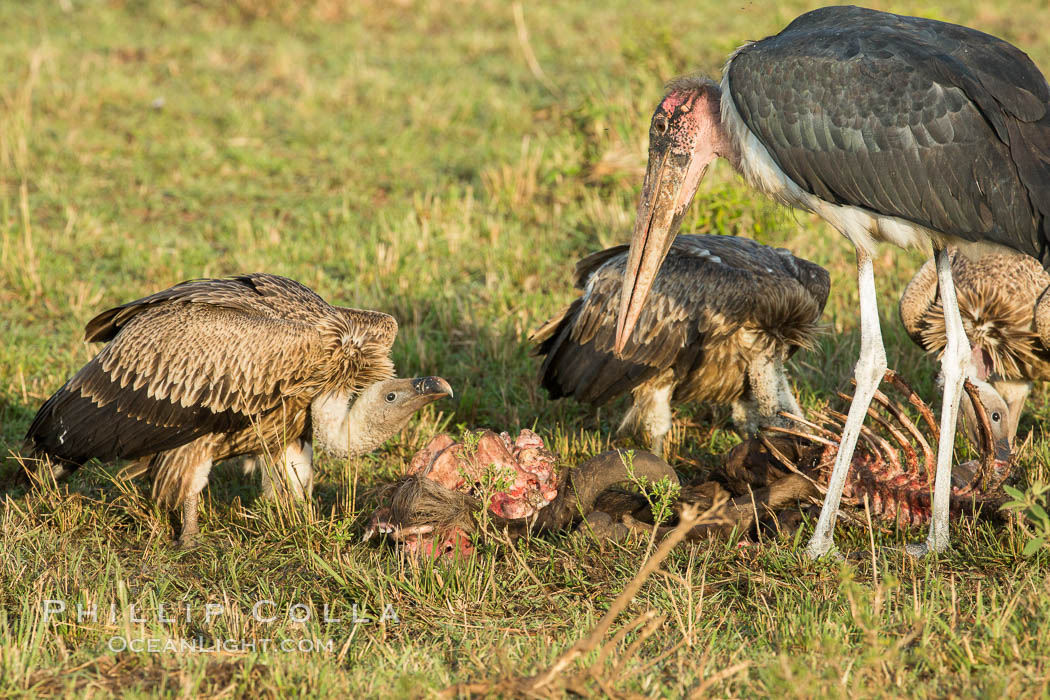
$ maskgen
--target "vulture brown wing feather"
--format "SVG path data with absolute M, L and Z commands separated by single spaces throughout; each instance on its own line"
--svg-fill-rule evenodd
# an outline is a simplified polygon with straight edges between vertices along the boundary
M 584 289 L 591 275 L 606 263 L 618 256 L 625 255 L 629 249 L 629 245 L 618 245 L 604 250 L 593 253 L 580 260 L 576 265 L 574 277 L 574 286 L 579 289 Z
M 339 312 L 299 283 L 272 275 L 251 275 L 227 280 L 203 280 L 184 284 L 99 315 L 88 332 L 101 339 L 113 334 L 107 346 L 42 406 L 26 436 L 39 450 L 76 463 L 89 459 L 135 458 L 182 445 L 210 432 L 230 433 L 250 426 L 254 419 L 280 406 L 286 398 L 343 388 L 359 391 L 362 385 L 394 375 L 388 354 L 397 325 L 388 315 L 354 310 Z
M 317 329 L 301 323 L 262 317 L 204 304 L 178 303 L 141 310 L 123 327 L 114 339 L 43 406 L 26 435 L 41 451 L 76 462 L 92 457 L 101 459 L 134 458 L 176 447 L 211 432 L 228 432 L 248 427 L 254 417 L 279 405 L 282 396 L 315 389 L 311 375 L 322 360 L 321 335 Z
M 147 310 L 176 302 L 186 302 L 269 316 L 305 321 L 327 313 L 332 308 L 317 294 L 297 281 L 281 276 L 264 273 L 254 273 L 227 278 L 190 280 L 100 313 L 88 322 L 85 329 L 85 339 L 89 342 L 106 342 L 113 339 L 121 328 L 126 325 L 137 315 Z

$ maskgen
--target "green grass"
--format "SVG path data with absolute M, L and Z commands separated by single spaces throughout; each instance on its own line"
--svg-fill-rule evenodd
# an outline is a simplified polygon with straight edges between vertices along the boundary
M 732 47 L 779 30 L 808 3 L 628 2 L 525 4 L 528 44 L 521 40 L 510 3 L 317 0 L 290 5 L 274 0 L 172 2 L 64 0 L 0 4 L 0 445 L 11 455 L 40 403 L 97 350 L 82 343 L 83 325 L 98 311 L 188 278 L 260 270 L 293 276 L 334 302 L 394 313 L 402 328 L 394 354 L 401 375 L 441 374 L 455 387 L 456 401 L 436 404 L 375 454 L 346 463 L 321 459 L 318 491 L 310 508 L 281 508 L 255 501 L 259 487 L 220 467 L 204 497 L 201 547 L 188 553 L 173 548 L 171 522 L 143 494 L 112 479 L 116 466 L 91 466 L 56 488 L 7 491 L 0 519 L 0 695 L 63 693 L 258 697 L 286 694 L 429 697 L 453 685 L 537 674 L 593 625 L 642 563 L 647 542 L 598 546 L 566 538 L 486 545 L 462 566 L 418 564 L 360 539 L 377 487 L 400 474 L 411 454 L 442 427 L 536 428 L 570 464 L 609 445 L 619 408 L 593 413 L 566 402 L 550 403 L 536 385 L 526 335 L 573 296 L 569 276 L 578 257 L 628 237 L 644 166 L 647 122 L 667 78 L 696 69 L 715 74 Z M 807 532 L 741 549 L 723 542 L 679 548 L 646 584 L 614 629 L 649 609 L 667 618 L 651 637 L 631 631 L 598 666 L 587 691 L 674 698 L 700 688 L 714 696 L 1045 696 L 1050 672 L 1050 590 L 1047 552 L 1025 559 L 1022 529 L 982 522 L 956 525 L 949 554 L 916 562 L 897 551 L 922 532 L 875 532 L 874 570 L 866 529 L 839 528 L 840 548 L 864 554 L 848 563 L 809 563 L 800 553 Z M 845 388 L 858 350 L 853 253 L 848 244 L 812 216 L 783 210 L 749 192 L 724 163 L 711 171 L 683 225 L 686 231 L 744 234 L 828 266 L 834 285 L 825 318 L 833 332 L 791 367 L 803 404 L 811 407 Z M 875 3 L 878 7 L 969 24 L 1013 41 L 1050 69 L 1049 11 L 1044 3 L 993 2 Z M 905 336 L 896 318 L 895 300 L 922 257 L 888 248 L 876 260 L 889 362 L 932 398 L 935 368 Z M 146 653 L 112 651 L 109 640 L 120 637 L 319 640 L 313 652 Z M 699 408 L 679 413 L 705 428 L 675 428 L 672 463 L 695 476 L 735 442 L 724 411 Z M 1039 387 L 1028 405 L 1021 485 L 1048 478 L 1047 393 Z M 44 618 L 47 599 L 100 604 L 99 621 Z M 390 604 L 399 622 L 354 625 L 348 618 L 353 603 L 374 614 Z M 191 621 L 156 622 L 156 603 L 190 603 Z M 153 609 L 145 623 L 107 620 L 109 604 Z M 252 620 L 250 607 L 263 598 L 282 614 L 271 624 Z M 311 622 L 292 623 L 283 612 L 298 602 L 317 608 Z M 205 625 L 205 604 L 225 604 L 227 613 Z M 318 620 L 324 604 L 336 605 L 337 624 Z

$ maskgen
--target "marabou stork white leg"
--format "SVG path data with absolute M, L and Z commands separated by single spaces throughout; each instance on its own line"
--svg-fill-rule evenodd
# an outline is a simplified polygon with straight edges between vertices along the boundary
M 875 288 L 872 259 L 868 253 L 858 248 L 858 282 L 860 303 L 861 345 L 860 357 L 855 368 L 856 389 L 843 430 L 839 448 L 823 505 L 815 530 L 806 551 L 810 558 L 815 559 L 827 554 L 833 547 L 833 529 L 837 518 L 838 508 L 856 444 L 871 401 L 887 369 L 886 356 L 882 338 Z
M 945 248 L 935 252 L 939 292 L 942 303 L 946 330 L 946 345 L 942 355 L 942 376 L 944 384 L 936 474 L 929 535 L 925 543 L 912 545 L 907 548 L 908 552 L 916 556 L 922 556 L 931 551 L 938 552 L 945 550 L 949 543 L 948 515 L 955 430 L 961 394 L 971 359 L 971 350 L 958 306 L 949 256 Z

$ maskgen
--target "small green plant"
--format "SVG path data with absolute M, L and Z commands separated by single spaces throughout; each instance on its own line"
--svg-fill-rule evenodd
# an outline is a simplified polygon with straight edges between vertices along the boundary
M 479 430 L 475 431 L 468 428 L 461 424 L 460 426 L 461 432 L 461 442 L 463 446 L 464 454 L 469 455 L 475 454 L 482 434 L 485 431 Z
M 1010 486 L 1003 486 L 1006 493 L 1013 499 L 1003 505 L 1002 509 L 1017 512 L 1020 516 L 1018 522 L 1029 538 L 1022 552 L 1023 556 L 1028 557 L 1032 556 L 1037 552 L 1047 546 L 1050 541 L 1050 517 L 1046 509 L 1046 494 L 1050 489 L 1050 484 L 1036 482 L 1025 492 Z
M 666 477 L 654 481 L 643 475 L 639 475 L 635 473 L 633 462 L 634 450 L 628 450 L 621 453 L 621 458 L 630 480 L 639 490 L 650 506 L 654 522 L 658 525 L 670 519 L 673 511 L 672 506 L 682 491 L 680 485 L 673 483 Z
M 461 467 L 458 474 L 468 483 L 473 484 L 474 494 L 480 502 L 480 508 L 477 516 L 479 532 L 486 532 L 491 522 L 491 513 L 489 508 L 494 495 L 508 490 L 514 482 L 513 469 L 491 463 L 481 469 L 479 473 L 472 474 L 466 469 Z M 475 438 L 475 449 L 477 443 Z

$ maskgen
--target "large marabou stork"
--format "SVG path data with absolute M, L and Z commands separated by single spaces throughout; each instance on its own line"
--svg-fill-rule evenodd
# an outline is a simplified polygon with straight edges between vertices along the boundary
M 634 231 L 619 318 L 616 348 L 621 350 L 636 323 L 657 270 L 711 160 L 726 157 L 751 185 L 782 203 L 819 214 L 856 246 L 860 300 L 861 353 L 854 372 L 857 385 L 819 521 L 806 551 L 815 559 L 833 548 L 832 529 L 861 424 L 886 367 L 871 258 L 877 241 L 933 249 L 944 308 L 947 342 L 942 358 L 944 393 L 931 527 L 926 543 L 908 547 L 914 555 L 945 549 L 949 544 L 948 515 L 953 439 L 962 384 L 970 372 L 971 355 L 958 308 L 946 246 L 954 242 L 975 255 L 990 247 L 1024 252 L 1050 266 L 1050 89 L 1040 71 L 1022 51 L 998 38 L 962 26 L 841 5 L 804 13 L 778 34 L 741 47 L 728 59 L 720 85 L 701 78 L 673 80 L 651 121 L 649 161 Z
M 54 477 L 63 477 L 91 458 L 139 460 L 124 473 L 152 476 L 154 497 L 164 506 L 183 509 L 181 543 L 189 544 L 197 531 L 198 497 L 215 462 L 241 455 L 263 453 L 272 456 L 297 496 L 308 496 L 313 484 L 312 444 L 337 457 L 370 451 L 402 427 L 417 409 L 453 392 L 442 378 L 395 379 L 389 352 L 398 330 L 395 318 L 377 311 L 334 307 L 298 281 L 258 272 L 230 278 L 189 281 L 101 313 L 86 324 L 86 340 L 107 345 L 41 406 L 25 437 L 33 452 L 51 466 Z
M 750 437 L 762 426 L 785 424 L 779 413 L 801 414 L 786 374 L 785 361 L 801 347 L 813 346 L 830 286 L 828 271 L 816 264 L 747 238 L 715 235 L 681 235 L 675 239 L 655 280 L 635 334 L 619 357 L 613 353 L 618 308 L 628 254 L 626 244 L 591 254 L 576 264 L 575 284 L 583 294 L 535 332 L 536 354 L 545 356 L 539 374 L 541 383 L 553 399 L 569 396 L 587 404 L 603 405 L 630 391 L 633 399 L 619 430 L 647 432 L 655 453 L 664 453 L 664 437 L 672 426 L 672 405 L 695 401 L 730 404 L 736 429 Z
M 1015 438 L 1024 404 L 1034 380 L 1050 380 L 1050 274 L 1033 258 L 1011 254 L 990 254 L 973 261 L 953 249 L 949 253 L 958 304 L 972 352 L 977 377 L 986 381 L 996 394 L 983 399 L 993 431 L 1012 443 Z M 937 273 L 932 261 L 927 261 L 906 287 L 898 306 L 901 321 L 912 340 L 931 354 L 940 354 L 946 344 L 943 310 L 937 287 Z M 977 423 L 967 396 L 962 401 L 968 435 L 973 441 Z

